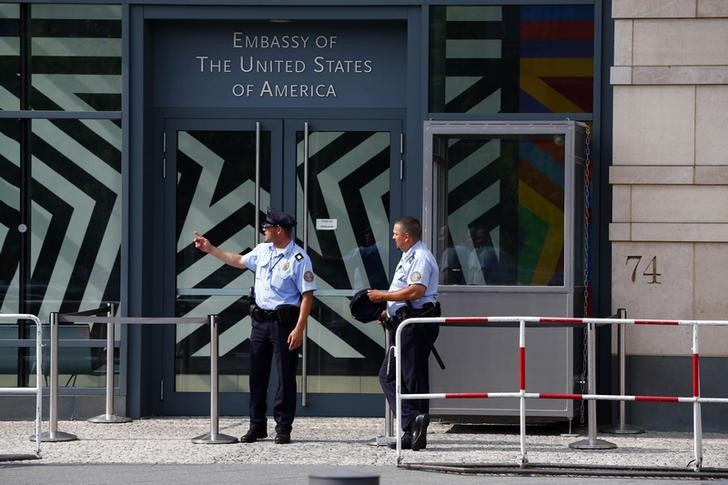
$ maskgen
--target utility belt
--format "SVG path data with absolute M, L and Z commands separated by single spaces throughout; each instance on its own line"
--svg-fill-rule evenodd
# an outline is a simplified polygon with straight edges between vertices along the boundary
M 251 303 L 250 308 L 250 316 L 255 320 L 259 322 L 270 321 L 274 320 L 283 323 L 287 323 L 291 322 L 295 323 L 298 319 L 300 307 L 293 305 L 280 305 L 274 310 L 266 310 L 261 308 L 255 303 Z
M 394 330 L 405 320 L 409 318 L 428 317 L 439 317 L 441 314 L 441 307 L 439 302 L 433 303 L 427 303 L 417 310 L 408 302 L 407 306 L 402 307 L 396 311 L 394 316 L 387 319 L 388 327 Z
M 439 317 L 441 314 L 441 307 L 439 302 L 433 303 L 428 303 L 416 310 L 408 300 L 407 305 L 397 310 L 394 317 L 387 318 L 385 322 L 385 326 L 393 331 L 396 330 L 400 323 L 409 318 L 428 317 Z M 425 336 L 425 340 L 429 347 L 439 366 L 444 370 L 445 366 L 433 343 L 421 329 L 418 324 L 412 324 L 413 328 Z

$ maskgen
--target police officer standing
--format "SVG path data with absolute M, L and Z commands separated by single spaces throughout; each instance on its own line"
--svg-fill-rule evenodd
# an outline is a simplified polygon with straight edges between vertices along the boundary
M 406 216 L 395 221 L 392 236 L 396 246 L 403 254 L 396 269 L 393 280 L 388 291 L 370 289 L 367 294 L 372 303 L 387 301 L 387 308 L 382 313 L 380 320 L 390 332 L 390 341 L 394 342 L 397 325 L 409 317 L 436 317 L 440 315 L 437 290 L 439 270 L 434 256 L 421 240 L 421 225 L 417 218 Z M 429 393 L 428 359 L 439 331 L 439 326 L 435 324 L 424 324 L 406 326 L 401 333 L 402 383 L 402 393 Z M 426 448 L 426 435 L 429 422 L 429 400 L 402 400 L 402 448 L 416 450 Z M 392 352 L 388 352 L 380 369 L 379 376 L 380 382 L 391 409 L 395 408 L 396 390 L 395 357 Z
M 276 423 L 275 444 L 289 444 L 296 406 L 296 371 L 298 359 L 298 348 L 303 344 L 303 334 L 313 302 L 313 293 L 316 289 L 310 257 L 292 240 L 292 229 L 296 223 L 295 219 L 287 213 L 274 209 L 268 209 L 265 222 L 262 226 L 264 241 L 244 255 L 226 251 L 214 246 L 196 231 L 194 241 L 195 247 L 214 256 L 228 265 L 242 269 L 249 269 L 255 272 L 255 301 L 251 303 L 252 328 L 250 338 L 250 428 L 241 438 L 241 442 L 250 443 L 267 437 L 266 398 L 273 355 L 275 360 L 279 378 L 274 407 L 274 416 Z

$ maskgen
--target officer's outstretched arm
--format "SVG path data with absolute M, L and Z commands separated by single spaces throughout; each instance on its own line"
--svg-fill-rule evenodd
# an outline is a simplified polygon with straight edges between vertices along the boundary
M 240 254 L 228 251 L 225 251 L 211 244 L 208 239 L 201 235 L 198 231 L 194 231 L 194 244 L 196 248 L 204 252 L 212 255 L 226 264 L 241 269 L 246 269 Z

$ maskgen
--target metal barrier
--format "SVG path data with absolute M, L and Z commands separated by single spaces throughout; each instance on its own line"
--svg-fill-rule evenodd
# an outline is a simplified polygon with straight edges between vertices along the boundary
M 209 315 L 205 318 L 183 317 L 176 318 L 116 317 L 110 311 L 110 316 L 62 315 L 53 312 L 50 317 L 51 331 L 51 340 L 50 411 L 49 415 L 50 431 L 43 441 L 70 441 L 78 438 L 74 435 L 57 431 L 58 387 L 58 322 L 65 322 L 76 323 L 80 322 L 118 324 L 209 324 L 211 333 L 210 356 L 210 432 L 193 438 L 192 442 L 198 444 L 225 444 L 237 442 L 237 438 L 219 433 L 219 412 L 218 389 L 219 384 L 218 361 L 218 315 Z M 114 345 L 113 340 L 109 341 L 109 335 L 113 336 L 113 331 L 109 329 L 107 333 L 107 373 L 106 390 L 107 414 L 111 414 L 109 404 L 113 391 L 113 353 Z M 109 372 L 111 372 L 112 377 L 109 381 Z
M 0 318 L 4 319 L 25 320 L 32 320 L 36 326 L 36 360 L 35 364 L 36 370 L 36 383 L 35 387 L 20 387 L 0 388 L 0 394 L 15 395 L 35 394 L 36 398 L 36 405 L 35 428 L 34 440 L 36 444 L 36 456 L 40 458 L 41 427 L 42 405 L 42 388 L 43 384 L 42 367 L 42 324 L 37 316 L 29 314 L 0 314 Z
M 710 320 L 679 320 L 539 317 L 463 317 L 411 318 L 402 322 L 396 332 L 394 352 L 396 361 L 396 436 L 397 464 L 401 463 L 402 457 L 401 441 L 402 399 L 520 398 L 520 465 L 525 467 L 528 462 L 526 454 L 525 431 L 525 399 L 566 399 L 595 401 L 599 400 L 686 403 L 693 403 L 693 469 L 698 472 L 703 465 L 702 438 L 701 403 L 728 403 L 728 398 L 706 398 L 700 396 L 699 373 L 698 329 L 701 325 L 728 326 L 728 321 Z M 589 376 L 589 394 L 555 393 L 526 393 L 525 358 L 526 354 L 525 337 L 525 326 L 546 328 L 553 327 L 570 327 L 587 325 L 589 345 L 587 351 L 592 360 L 595 352 L 593 343 L 594 326 L 607 324 L 664 325 L 689 325 L 693 327 L 692 349 L 692 374 L 693 382 L 691 397 L 667 396 L 647 396 L 605 395 L 595 394 L 595 388 L 593 384 L 593 371 Z M 463 326 L 512 327 L 517 324 L 519 329 L 519 392 L 474 392 L 401 394 L 401 361 L 400 357 L 401 333 L 405 325 L 418 324 L 441 324 L 449 326 Z M 595 439 L 596 422 L 594 409 L 590 409 L 589 440 Z
M 55 312 L 50 313 L 49 317 L 50 337 L 50 344 L 49 403 L 49 432 L 41 434 L 41 441 L 50 442 L 60 442 L 78 440 L 77 436 L 71 433 L 62 432 L 57 430 L 58 420 L 58 378 L 59 372 L 58 368 L 59 336 L 59 320 L 62 315 L 64 321 L 75 321 L 81 317 L 94 316 L 94 322 L 98 321 L 100 312 L 106 312 L 107 316 L 113 316 L 113 307 L 109 308 L 109 306 L 100 308 L 60 315 L 59 313 Z M 111 368 L 112 384 L 109 389 L 108 382 L 108 375 L 109 369 L 107 368 L 107 396 L 113 392 L 113 339 L 110 347 L 107 337 L 107 347 L 111 349 L 112 364 Z M 107 334 L 114 331 L 107 329 Z M 108 367 L 108 352 L 107 354 L 107 365 Z M 68 319 L 73 316 L 73 320 Z
M 626 394 L 626 325 L 620 325 L 617 332 L 617 343 L 619 366 L 619 389 L 620 395 Z M 625 401 L 620 401 L 619 405 L 618 424 L 614 426 L 603 427 L 602 431 L 611 434 L 639 434 L 645 431 L 626 423 L 626 405 Z M 626 308 L 619 308 L 616 315 L 613 317 L 620 318 L 626 318 Z
M 373 445 L 378 446 L 388 446 L 393 443 L 394 443 L 397 438 L 394 432 L 394 418 L 393 411 L 390 407 L 388 401 L 384 398 L 384 415 L 385 419 L 384 424 L 384 434 L 375 437 Z M 390 341 L 390 332 L 385 330 L 385 351 L 390 348 L 392 344 Z
M 110 322 L 107 323 L 106 348 L 106 371 L 105 376 L 106 380 L 105 387 L 105 413 L 88 419 L 89 422 L 100 424 L 114 424 L 130 422 L 132 421 L 130 417 L 115 415 L 114 410 L 113 394 L 114 386 L 114 360 L 115 338 L 115 325 Z M 107 306 L 107 317 L 114 317 L 114 305 L 110 302 Z

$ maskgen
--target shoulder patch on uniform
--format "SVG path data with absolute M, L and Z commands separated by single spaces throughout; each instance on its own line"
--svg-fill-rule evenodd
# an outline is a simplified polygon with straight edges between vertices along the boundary
M 308 282 L 312 282 L 314 279 L 314 274 L 310 271 L 306 271 L 303 276 L 305 281 Z
M 302 253 L 296 253 L 295 256 L 294 256 L 297 261 L 299 261 L 303 260 L 304 256 L 303 257 Z
M 421 281 L 422 277 L 422 273 L 416 271 L 411 274 L 410 279 L 413 282 L 417 282 Z

